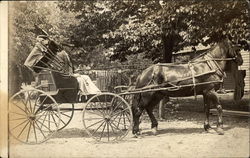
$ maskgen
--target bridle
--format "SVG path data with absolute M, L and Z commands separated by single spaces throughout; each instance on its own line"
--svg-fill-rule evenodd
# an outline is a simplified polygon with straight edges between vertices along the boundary
M 238 56 L 236 52 L 238 50 L 234 50 L 234 57 L 220 58 L 216 58 L 212 56 L 210 52 L 209 52 L 204 56 L 206 59 L 206 56 L 210 58 L 209 60 L 214 62 L 214 63 L 221 73 L 222 75 L 223 73 L 223 77 L 225 77 L 225 73 L 224 72 L 221 68 L 218 63 L 220 61 L 233 61 L 237 63 Z M 231 49 L 233 49 L 232 47 Z

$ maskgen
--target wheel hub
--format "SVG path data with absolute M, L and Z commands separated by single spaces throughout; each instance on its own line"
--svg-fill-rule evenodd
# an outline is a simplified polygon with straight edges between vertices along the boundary
M 33 114 L 31 114 L 28 116 L 29 120 L 34 121 L 36 118 L 37 117 Z
M 106 115 L 104 118 L 106 122 L 109 122 L 111 119 L 110 115 Z

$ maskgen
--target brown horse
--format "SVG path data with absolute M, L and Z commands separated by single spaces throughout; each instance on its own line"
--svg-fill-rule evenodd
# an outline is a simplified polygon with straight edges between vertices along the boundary
M 204 103 L 204 107 L 206 118 L 204 124 L 204 129 L 207 131 L 211 130 L 211 127 L 209 123 L 209 114 L 210 106 L 214 105 L 217 109 L 218 113 L 217 132 L 219 134 L 224 134 L 222 127 L 223 122 L 222 119 L 222 107 L 217 96 L 215 91 L 219 88 L 225 73 L 224 73 L 227 62 L 231 61 L 235 62 L 239 65 L 243 64 L 243 60 L 239 51 L 239 50 L 232 46 L 232 44 L 227 38 L 214 46 L 204 54 L 201 55 L 189 62 L 184 64 L 173 63 L 167 64 L 156 64 L 149 67 L 143 71 L 141 75 L 138 76 L 135 87 L 138 89 L 142 89 L 144 92 L 134 95 L 132 106 L 133 118 L 134 118 L 133 131 L 135 135 L 139 134 L 139 119 L 144 109 L 145 109 L 149 116 L 151 120 L 151 127 L 155 135 L 156 133 L 158 123 L 152 111 L 159 101 L 166 97 L 181 97 L 197 95 L 203 95 Z M 159 88 L 155 90 L 151 87 Z M 148 91 L 144 91 L 148 89 Z

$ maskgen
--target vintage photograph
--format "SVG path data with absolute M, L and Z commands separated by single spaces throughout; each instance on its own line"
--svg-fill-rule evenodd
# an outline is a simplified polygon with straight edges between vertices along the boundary
M 171 157 L 249 157 L 250 79 L 250 43 L 249 12 L 250 4 L 249 0 L 114 0 L 84 0 L 80 1 L 7 1 L 7 42 L 8 51 L 6 56 L 8 64 L 6 68 L 0 62 L 1 70 L 6 70 L 7 74 L 8 105 L 1 105 L 1 110 L 6 109 L 6 121 L 1 120 L 6 126 L 7 136 L 1 135 L 7 139 L 7 149 L 0 145 L 6 154 L 0 156 L 13 158 L 86 157 L 134 157 L 150 157 L 154 158 Z M 3 84 L 2 77 L 5 71 L 1 71 L 1 89 Z

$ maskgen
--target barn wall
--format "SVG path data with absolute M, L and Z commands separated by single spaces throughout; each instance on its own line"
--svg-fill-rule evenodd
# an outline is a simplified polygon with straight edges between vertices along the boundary
M 224 83 L 223 81 L 224 86 L 223 84 L 225 90 L 230 91 L 234 91 L 235 85 L 235 83 L 233 75 L 231 72 L 226 72 L 226 78 L 224 78 Z

